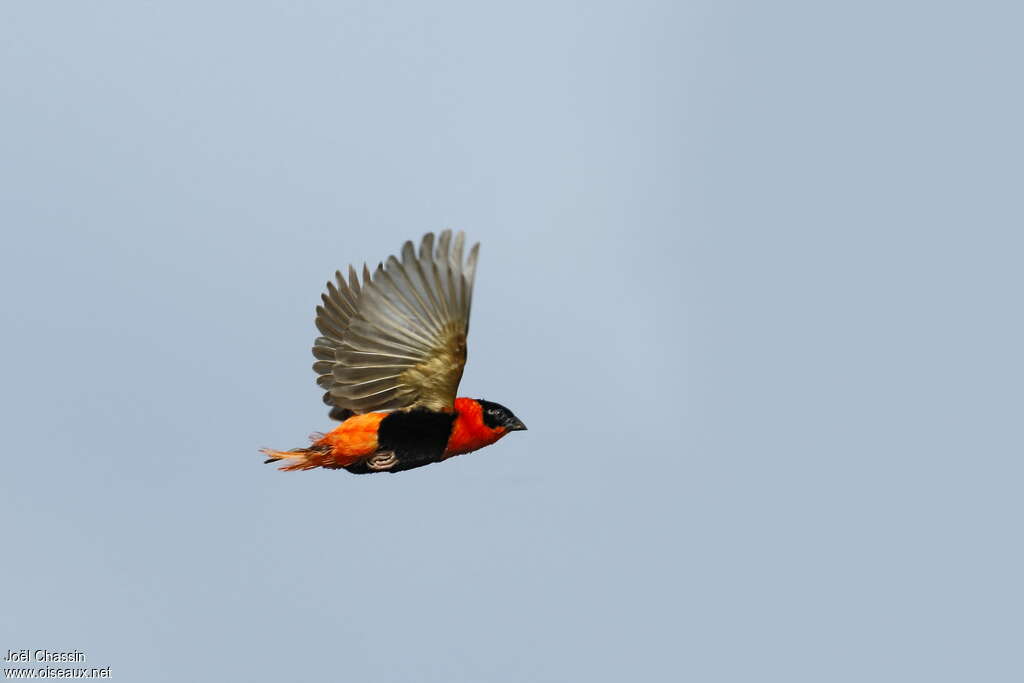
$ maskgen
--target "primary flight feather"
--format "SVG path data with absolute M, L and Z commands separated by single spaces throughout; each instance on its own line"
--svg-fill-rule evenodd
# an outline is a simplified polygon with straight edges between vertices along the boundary
M 464 259 L 464 234 L 444 231 L 436 238 L 431 232 L 423 237 L 418 252 L 411 241 L 404 244 L 400 259 L 392 255 L 371 274 L 364 264 L 361 279 L 350 265 L 347 280 L 339 271 L 322 296 L 323 305 L 316 307 L 316 325 L 320 332 L 313 347 L 318 384 L 325 390 L 324 401 L 331 406 L 330 416 L 343 422 L 308 447 L 287 451 L 263 450 L 268 462 L 287 461 L 281 469 L 344 468 L 353 473 L 396 472 L 426 465 L 490 445 L 511 431 L 527 428 L 504 406 L 480 399 L 455 398 L 467 356 L 467 340 L 473 287 L 479 244 L 474 245 Z

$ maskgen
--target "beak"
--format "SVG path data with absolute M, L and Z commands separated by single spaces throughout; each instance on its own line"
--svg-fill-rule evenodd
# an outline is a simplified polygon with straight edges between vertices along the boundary
M 517 417 L 512 424 L 508 427 L 508 431 L 524 431 L 528 429 Z

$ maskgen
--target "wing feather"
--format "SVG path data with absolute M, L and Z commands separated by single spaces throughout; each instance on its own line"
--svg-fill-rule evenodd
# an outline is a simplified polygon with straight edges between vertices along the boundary
M 322 335 L 315 340 L 313 350 L 318 384 L 328 391 L 323 399 L 338 411 L 366 412 L 421 407 L 436 410 L 451 410 L 466 358 L 466 340 L 479 245 L 474 245 L 464 261 L 465 234 L 445 230 L 436 237 L 432 232 L 424 236 L 417 250 L 411 241 L 404 244 L 399 257 L 391 256 L 372 272 L 364 264 L 361 283 L 355 268 L 349 267 L 347 280 L 339 270 L 327 287 L 317 311 L 316 324 Z

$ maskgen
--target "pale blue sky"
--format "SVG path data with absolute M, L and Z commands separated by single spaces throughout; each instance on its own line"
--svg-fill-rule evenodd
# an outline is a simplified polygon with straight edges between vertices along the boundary
M 1021 681 L 1022 621 L 1022 258 L 1021 11 L 1012 3 L 857 2 L 423 3 L 311 2 L 5 3 L 0 10 L 0 223 L 4 233 L 3 304 L 4 547 L 0 648 L 78 648 L 122 681 L 741 681 Z M 464 394 L 505 403 L 531 427 L 482 452 L 400 475 L 284 474 L 260 463 L 259 446 L 292 447 L 329 425 L 310 366 L 314 308 L 326 278 L 351 262 L 378 261 L 425 231 L 457 227 L 482 243 Z

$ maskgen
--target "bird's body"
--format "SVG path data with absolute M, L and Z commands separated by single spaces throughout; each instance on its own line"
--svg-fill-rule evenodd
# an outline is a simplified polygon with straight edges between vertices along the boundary
M 434 250 L 434 235 L 425 235 L 417 257 L 410 241 L 403 248 L 401 263 L 393 256 L 371 276 L 364 266 L 362 285 L 351 267 L 347 284 L 339 271 L 336 284 L 330 281 L 315 322 L 322 333 L 313 346 L 318 383 L 327 390 L 323 400 L 332 407 L 330 415 L 343 422 L 329 433 L 316 436 L 311 446 L 287 451 L 264 450 L 269 462 L 287 461 L 280 469 L 289 471 L 319 468 L 344 469 L 354 473 L 396 472 L 423 466 L 490 445 L 510 431 L 522 430 L 526 427 L 504 406 L 479 399 L 454 398 L 466 358 L 466 343 L 477 245 L 463 264 L 461 232 L 452 243 L 450 231 L 443 232 Z
M 296 452 L 270 452 L 283 458 L 291 458 L 294 462 L 280 468 L 289 471 L 322 467 L 332 469 L 344 468 L 357 473 L 386 469 L 393 472 L 419 466 L 476 450 L 495 442 L 509 430 L 505 427 L 489 427 L 483 420 L 483 404 L 473 398 L 456 398 L 454 413 L 418 409 L 403 411 L 366 413 L 350 417 L 329 433 L 319 436 L 308 449 L 302 449 L 303 458 L 295 458 Z

